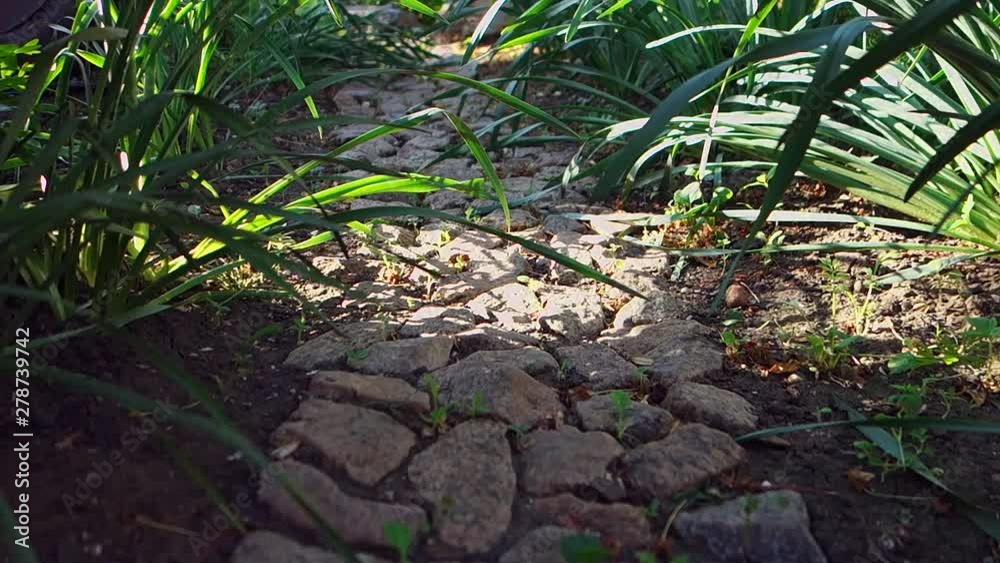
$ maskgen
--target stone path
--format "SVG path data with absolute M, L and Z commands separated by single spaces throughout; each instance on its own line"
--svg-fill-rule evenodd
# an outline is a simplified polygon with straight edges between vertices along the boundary
M 340 557 L 318 547 L 315 523 L 276 480 L 276 474 L 297 485 L 317 510 L 368 562 L 396 559 L 383 527 L 398 522 L 411 530 L 413 561 L 528 563 L 561 563 L 560 543 L 566 537 L 587 533 L 628 554 L 656 548 L 664 516 L 650 513 L 650 503 L 673 507 L 679 495 L 692 492 L 747 461 L 747 452 L 732 438 L 757 428 L 757 417 L 751 404 L 738 395 L 699 381 L 723 368 L 723 355 L 714 332 L 688 317 L 694 306 L 663 284 L 669 263 L 663 254 L 622 249 L 610 238 L 558 213 L 610 211 L 586 206 L 581 186 L 572 186 L 566 197 L 546 197 L 514 212 L 515 228 L 521 236 L 546 243 L 644 292 L 649 299 L 631 298 L 480 233 L 439 222 L 425 222 L 418 230 L 389 225 L 379 228 L 392 252 L 431 263 L 445 275 L 430 283 L 415 269 L 402 284 L 366 280 L 359 286 L 370 298 L 336 297 L 371 318 L 319 336 L 288 354 L 288 368 L 313 372 L 308 398 L 271 436 L 277 459 L 257 493 L 282 533 L 260 530 L 246 536 L 231 558 L 233 563 L 339 563 Z M 697 503 L 677 516 L 670 532 L 693 562 L 819 563 L 826 560 L 810 533 L 806 503 L 796 492 L 773 491 L 717 503 Z M 343 155 L 388 168 L 414 169 L 437 156 L 451 138 L 444 123 L 432 123 L 430 133 L 405 132 Z M 434 85 L 406 78 L 389 90 L 347 85 L 333 97 L 342 112 L 390 118 L 436 93 Z M 511 200 L 532 193 L 546 178 L 560 175 L 574 148 L 521 149 L 518 158 L 499 162 Z M 478 204 L 460 192 L 443 191 L 419 200 L 406 196 L 392 203 L 421 204 L 463 216 L 466 205 Z M 458 178 L 476 178 L 480 171 L 469 159 L 453 158 L 434 165 L 427 172 Z M 471 97 L 462 113 L 473 121 L 486 105 Z M 352 201 L 352 207 L 386 204 L 380 199 Z M 655 405 L 648 391 L 655 386 L 666 393 Z M 413 294 L 415 283 L 427 283 L 427 294 Z M 337 265 L 338 258 L 323 256 L 317 263 Z M 625 390 L 632 398 L 627 405 L 614 390 Z M 502 225 L 502 217 L 490 215 L 483 220 Z

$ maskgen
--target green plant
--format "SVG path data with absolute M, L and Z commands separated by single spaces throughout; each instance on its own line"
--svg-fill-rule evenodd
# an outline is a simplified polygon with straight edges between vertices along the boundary
M 619 440 L 623 439 L 626 431 L 633 423 L 631 414 L 632 408 L 632 400 L 629 392 L 621 390 L 614 390 L 609 395 L 616 414 L 616 435 Z
M 569 378 L 572 373 L 573 369 L 573 364 L 568 360 L 562 360 L 559 366 L 559 370 L 557 375 L 557 379 L 561 381 Z
M 608 563 L 611 559 L 611 553 L 609 549 L 605 547 L 598 537 L 591 535 L 572 535 L 561 540 L 560 545 L 560 552 L 563 558 L 566 563 Z
M 820 268 L 822 277 L 827 281 L 822 288 L 830 293 L 830 302 L 831 318 L 836 319 L 842 303 L 846 300 L 846 307 L 852 320 L 851 325 L 854 333 L 862 335 L 867 334 L 869 323 L 876 310 L 877 303 L 874 297 L 874 290 L 877 285 L 878 276 L 884 260 L 890 259 L 892 255 L 885 253 L 879 255 L 874 266 L 864 269 L 860 277 L 855 280 L 844 268 L 842 263 L 830 257 L 820 258 Z M 864 292 L 861 296 L 855 289 L 859 286 Z
M 833 415 L 833 409 L 829 407 L 823 407 L 817 409 L 815 413 L 815 417 L 817 422 L 822 422 L 824 419 Z
M 721 332 L 721 339 L 726 348 L 727 355 L 733 356 L 737 355 L 741 350 L 743 345 L 750 341 L 750 338 L 740 337 L 732 330 L 728 329 Z
M 971 327 L 955 335 L 945 333 L 939 327 L 934 343 L 925 344 L 915 339 L 910 339 L 905 342 L 906 351 L 894 355 L 888 363 L 891 373 L 897 374 L 910 372 L 922 368 L 933 366 L 951 366 L 962 363 L 975 367 L 987 365 L 995 356 L 994 345 L 1000 341 L 1000 329 L 997 319 L 968 317 L 965 322 Z
M 859 335 L 849 335 L 831 326 L 825 334 L 807 334 L 808 347 L 807 351 L 811 364 L 810 369 L 818 376 L 822 372 L 832 371 L 840 367 L 845 360 L 852 356 L 854 346 L 865 339 Z
M 475 418 L 488 415 L 489 413 L 489 409 L 484 396 L 481 392 L 475 392 L 471 400 L 468 410 L 468 416 Z
M 409 563 L 409 556 L 413 541 L 413 534 L 409 527 L 400 522 L 393 521 L 383 524 L 383 534 L 390 545 L 396 550 L 398 557 L 398 563 Z
M 725 217 L 752 222 L 746 243 L 739 249 L 714 249 L 713 255 L 867 249 L 932 250 L 952 253 L 922 265 L 877 276 L 876 284 L 890 284 L 942 271 L 955 263 L 1000 253 L 1000 170 L 996 166 L 998 137 L 995 131 L 1000 85 L 999 37 L 994 33 L 998 14 L 995 4 L 963 0 L 933 2 L 870 0 L 776 9 L 778 2 L 749 3 L 722 0 L 708 9 L 624 0 L 611 4 L 603 2 L 539 4 L 524 12 L 494 45 L 495 50 L 531 42 L 532 48 L 510 70 L 522 86 L 532 81 L 570 82 L 558 76 L 593 79 L 601 88 L 579 79 L 579 96 L 602 103 L 602 113 L 572 103 L 558 109 L 567 121 L 589 125 L 595 135 L 567 171 L 576 176 L 603 176 L 592 194 L 597 200 L 647 187 L 663 190 L 679 172 L 704 180 L 709 173 L 736 167 L 763 170 L 767 189 L 759 209 L 723 210 Z M 867 242 L 749 247 L 768 221 L 867 225 L 946 235 L 952 244 Z M 912 220 L 779 209 L 795 175 L 799 173 L 909 216 Z M 648 227 L 665 218 L 649 215 L 627 220 Z M 733 261 L 727 281 L 739 264 Z
M 370 355 L 370 350 L 366 348 L 361 349 L 353 349 L 348 351 L 346 355 L 346 360 L 349 365 L 353 365 L 366 359 Z
M 853 444 L 858 451 L 858 456 L 872 466 L 880 470 L 883 478 L 889 473 L 902 469 L 908 469 L 917 465 L 923 466 L 925 459 L 932 453 L 927 444 L 930 431 L 925 427 L 908 428 L 889 428 L 888 432 L 895 442 L 893 456 L 886 455 L 882 447 L 869 440 L 858 441 Z M 931 386 L 937 379 L 925 379 L 920 385 L 904 384 L 893 385 L 892 388 L 897 392 L 887 397 L 887 401 L 895 411 L 888 417 L 903 418 L 911 418 L 920 415 L 926 406 Z
M 423 386 L 428 392 L 430 399 L 430 405 L 431 409 L 428 414 L 421 417 L 435 432 L 442 432 L 447 429 L 448 416 L 451 410 L 451 405 L 442 402 L 440 397 L 441 391 L 441 385 L 437 377 L 428 372 L 421 380 Z

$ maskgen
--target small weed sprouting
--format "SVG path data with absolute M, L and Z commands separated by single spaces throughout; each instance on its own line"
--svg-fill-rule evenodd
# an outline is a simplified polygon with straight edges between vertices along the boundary
M 815 410 L 815 417 L 817 422 L 823 422 L 826 417 L 832 416 L 834 410 L 829 407 L 823 407 Z
M 567 360 L 563 360 L 560 364 L 559 371 L 557 375 L 557 380 L 562 381 L 568 379 L 573 369 L 573 363 Z
M 750 341 L 749 339 L 740 337 L 732 330 L 726 329 L 721 334 L 721 339 L 726 348 L 726 353 L 731 357 L 736 356 L 741 350 L 743 345 Z
M 398 563 L 410 563 L 409 555 L 413 542 L 413 534 L 409 527 L 402 523 L 397 521 L 391 521 L 383 524 L 383 534 L 390 546 L 396 550 L 398 557 Z
M 1000 340 L 1000 327 L 997 319 L 969 317 L 965 320 L 970 327 L 956 336 L 946 334 L 939 328 L 934 342 L 926 345 L 915 339 L 904 341 L 905 351 L 893 356 L 888 363 L 891 373 L 896 374 L 906 373 L 930 366 L 946 367 L 962 364 L 977 367 L 987 365 L 995 355 L 994 347 Z
M 858 451 L 858 457 L 873 467 L 879 469 L 883 478 L 891 472 L 924 464 L 925 459 L 933 453 L 928 445 L 929 431 L 925 426 L 913 428 L 887 428 L 895 443 L 891 449 L 896 455 L 888 455 L 882 447 L 869 440 L 855 442 L 854 446 Z M 922 381 L 920 385 L 902 384 L 891 386 L 897 392 L 887 398 L 888 403 L 893 406 L 894 412 L 890 415 L 881 415 L 877 418 L 910 418 L 918 416 L 925 410 L 928 396 L 934 383 L 940 379 L 929 378 Z M 933 473 L 941 473 L 940 469 L 933 468 Z
M 626 431 L 633 423 L 631 414 L 632 406 L 632 399 L 628 392 L 621 390 L 615 390 L 610 393 L 610 397 L 616 413 L 616 435 L 619 440 L 623 439 Z
M 347 354 L 347 361 L 349 365 L 355 364 L 367 358 L 370 353 L 369 349 L 352 349 Z
M 484 395 L 480 392 L 475 392 L 470 403 L 467 414 L 472 418 L 484 416 L 490 413 Z
M 867 334 L 870 321 L 876 311 L 877 303 L 874 297 L 874 290 L 877 285 L 876 281 L 882 268 L 883 262 L 894 257 L 892 253 L 883 253 L 876 261 L 874 266 L 862 270 L 860 278 L 855 280 L 839 261 L 829 257 L 820 259 L 821 276 L 827 280 L 822 288 L 830 293 L 830 317 L 835 320 L 844 302 L 850 315 L 853 332 L 859 335 Z
M 430 426 L 437 433 L 443 432 L 447 427 L 447 420 L 451 409 L 450 405 L 444 404 L 440 401 L 441 384 L 433 374 L 428 374 L 423 377 L 422 382 L 430 397 L 431 408 L 430 412 L 421 419 Z
M 849 335 L 831 326 L 825 334 L 819 335 L 813 334 L 807 335 L 808 346 L 807 353 L 812 365 L 808 368 L 818 377 L 821 372 L 828 372 L 838 369 L 844 361 L 852 356 L 854 346 L 865 339 L 859 335 Z

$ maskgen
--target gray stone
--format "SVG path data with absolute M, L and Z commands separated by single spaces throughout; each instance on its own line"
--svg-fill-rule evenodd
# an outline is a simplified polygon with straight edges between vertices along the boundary
M 538 221 L 528 210 L 521 208 L 510 209 L 511 222 L 509 231 L 521 231 L 538 225 Z M 508 230 L 504 214 L 502 209 L 497 209 L 482 218 L 482 224 L 498 229 L 504 230 Z
M 409 478 L 420 495 L 435 507 L 434 527 L 439 539 L 448 545 L 473 553 L 488 551 L 505 533 L 512 517 L 512 505 L 516 491 L 516 479 L 504 425 L 492 421 L 474 420 L 458 425 L 424 451 L 415 456 L 409 467 Z
M 368 376 L 339 371 L 323 371 L 316 374 L 310 383 L 309 394 L 318 398 L 362 404 L 405 408 L 417 413 L 424 413 L 430 410 L 430 402 L 427 394 L 414 388 L 403 380 L 390 377 Z
M 396 285 L 380 281 L 368 280 L 353 285 L 342 303 L 344 307 L 356 308 L 362 311 L 383 312 L 394 312 L 412 310 L 419 308 L 421 304 L 420 300 L 409 295 L 407 288 L 400 285 Z
M 563 231 L 555 234 L 550 242 L 552 249 L 588 267 L 592 267 L 594 262 L 588 245 L 581 242 L 583 236 L 575 232 Z M 546 263 L 550 270 L 549 276 L 555 279 L 557 283 L 564 285 L 572 285 L 580 281 L 581 275 L 575 271 L 551 260 L 547 260 Z
M 411 338 L 423 336 L 450 335 L 473 328 L 476 324 L 475 315 L 468 309 L 456 307 L 425 306 L 418 310 L 406 320 L 398 333 L 404 338 Z
M 342 470 L 355 481 L 367 485 L 375 485 L 386 475 L 400 466 L 416 443 L 416 435 L 384 413 L 356 406 L 319 399 L 308 399 L 272 434 L 272 443 L 280 446 L 297 440 L 319 451 L 328 468 Z
M 498 563 L 565 563 L 561 551 L 561 545 L 563 540 L 581 533 L 571 528 L 564 528 L 553 526 L 545 526 L 534 530 L 525 535 L 513 546 L 499 558 Z
M 562 405 L 556 392 L 516 367 L 479 362 L 470 362 L 457 369 L 453 366 L 439 378 L 441 386 L 441 397 L 446 402 L 457 404 L 461 410 L 468 410 L 476 401 L 481 401 L 490 415 L 510 423 L 530 427 L 550 419 L 559 419 L 563 416 Z
M 420 171 L 426 175 L 442 177 L 460 181 L 471 180 L 484 177 L 478 165 L 470 166 L 470 161 L 464 159 L 454 158 L 439 162 Z
M 649 375 L 658 382 L 668 387 L 676 383 L 698 379 L 722 370 L 723 356 L 722 351 L 710 338 L 714 333 L 705 326 L 690 320 L 671 320 L 659 324 L 638 326 L 628 331 L 620 328 L 597 341 L 612 347 L 632 362 L 644 364 Z
M 643 272 L 617 271 L 610 274 L 611 279 L 643 295 L 648 295 L 658 291 L 657 282 L 658 276 Z M 629 300 L 636 297 L 614 286 L 604 284 L 599 287 L 598 291 L 604 298 L 612 303 L 614 309 L 619 309 Z
M 562 215 L 547 215 L 543 221 L 542 226 L 544 231 L 548 234 L 554 235 L 563 232 L 583 232 L 583 225 L 578 221 Z
M 321 529 L 309 514 L 288 492 L 276 478 L 283 477 L 302 490 L 319 513 L 321 517 L 349 543 L 385 547 L 390 545 L 383 533 L 384 524 L 394 521 L 407 525 L 417 535 L 421 534 L 426 524 L 426 515 L 423 509 L 415 505 L 385 503 L 354 497 L 342 491 L 335 481 L 315 467 L 292 460 L 284 460 L 271 465 L 262 475 L 258 495 L 259 501 L 295 526 L 312 530 Z
M 230 559 L 230 563 L 343 563 L 345 560 L 335 553 L 315 547 L 303 545 L 278 533 L 264 530 L 257 530 L 246 535 L 235 549 Z M 355 554 L 360 563 L 385 563 L 385 560 L 365 554 Z
M 605 504 L 585 501 L 570 494 L 565 493 L 552 497 L 536 499 L 531 505 L 532 509 L 558 525 L 599 533 L 605 540 L 612 540 L 626 548 L 637 549 L 651 546 L 652 536 L 649 523 L 643 509 L 633 505 L 622 503 Z
M 644 403 L 632 401 L 627 419 L 628 425 L 624 435 L 624 441 L 631 443 L 643 443 L 663 438 L 670 433 L 673 422 L 673 418 L 667 410 Z M 607 432 L 613 435 L 617 433 L 619 418 L 612 399 L 609 395 L 599 395 L 590 399 L 576 403 L 575 408 L 582 427 L 586 430 Z
M 541 343 L 534 337 L 485 325 L 454 335 L 455 343 L 455 350 L 462 355 L 467 355 L 476 351 L 499 350 L 509 350 L 531 346 L 537 346 Z
M 348 359 L 348 363 L 352 368 L 365 373 L 404 376 L 421 371 L 432 371 L 447 365 L 453 345 L 453 340 L 446 335 L 375 343 L 363 353 Z
M 758 420 L 752 405 L 738 394 L 709 385 L 690 382 L 685 382 L 672 386 L 663 404 L 674 414 L 685 421 L 697 422 L 737 435 L 748 433 L 756 429 Z
M 343 366 L 350 351 L 366 348 L 377 342 L 383 341 L 393 337 L 399 328 L 398 323 L 385 323 L 377 321 L 364 321 L 348 324 L 335 331 L 330 331 L 305 343 L 292 351 L 284 362 L 285 366 L 303 370 L 324 369 L 335 369 Z
M 523 256 L 514 248 L 483 250 L 476 255 L 469 256 L 464 270 L 444 277 L 435 292 L 435 299 L 445 303 L 451 303 L 459 300 L 471 298 L 495 288 L 516 281 L 517 276 L 527 270 L 527 263 Z
M 540 327 L 547 332 L 560 335 L 570 342 L 578 342 L 582 340 L 596 337 L 604 327 L 605 322 L 603 308 L 599 298 L 591 292 L 576 288 L 568 287 L 563 288 L 553 287 L 550 292 L 543 298 L 544 306 L 538 317 Z
M 528 286 L 518 283 L 509 283 L 491 290 L 478 296 L 466 305 L 480 320 L 495 322 L 504 328 L 520 332 L 530 330 L 534 323 L 534 316 L 538 314 L 541 309 L 541 303 L 535 294 Z
M 469 230 L 457 236 L 439 249 L 439 255 L 441 259 L 448 261 L 453 257 L 457 255 L 464 255 L 468 256 L 470 260 L 478 258 L 485 258 L 490 255 L 486 251 L 498 249 L 503 245 L 503 241 L 486 233 L 474 230 Z
M 445 189 L 430 193 L 425 197 L 424 202 L 428 208 L 439 210 L 452 209 L 464 209 L 473 199 L 466 194 L 457 190 Z
M 486 365 L 497 368 L 502 367 L 512 367 L 523 371 L 536 378 L 554 378 L 559 372 L 559 364 L 554 357 L 540 349 L 533 347 L 527 347 L 517 350 L 483 350 L 471 354 L 462 360 L 441 371 L 442 376 L 459 376 L 463 373 L 473 371 L 478 365 Z
M 582 344 L 584 345 L 560 347 L 556 350 L 556 354 L 560 360 L 564 371 L 568 371 L 576 384 L 582 384 L 595 391 L 629 388 L 636 383 L 637 367 L 625 360 L 614 350 L 601 344 Z
M 683 304 L 669 293 L 664 291 L 646 292 L 647 299 L 635 297 L 619 310 L 615 317 L 612 326 L 617 329 L 628 328 L 639 325 L 659 323 L 668 319 L 682 319 L 685 313 Z
M 799 493 L 792 491 L 773 491 L 760 494 L 744 496 L 719 505 L 682 512 L 675 522 L 675 528 L 679 536 L 702 556 L 694 560 L 710 560 L 725 563 L 767 562 L 772 563 L 826 563 L 827 559 L 810 532 L 810 521 L 805 502 Z
M 626 451 L 611 435 L 601 432 L 582 432 L 571 426 L 564 426 L 558 430 L 533 432 L 526 438 L 526 446 L 521 457 L 523 472 L 521 483 L 524 490 L 532 495 L 548 495 L 572 490 L 577 487 L 587 486 L 597 480 L 605 477 L 608 464 Z
M 664 439 L 646 444 L 631 451 L 623 458 L 626 468 L 626 479 L 630 486 L 646 496 L 666 501 L 677 494 L 699 486 L 707 480 L 735 467 L 745 459 L 745 451 L 728 435 L 699 424 L 688 424 L 677 429 Z

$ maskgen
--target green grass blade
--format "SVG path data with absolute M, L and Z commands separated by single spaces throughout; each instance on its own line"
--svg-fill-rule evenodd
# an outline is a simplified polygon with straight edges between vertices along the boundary
M 904 197 L 904 201 L 908 201 L 946 166 L 977 141 L 992 131 L 1000 128 L 1000 100 L 995 100 L 977 116 L 973 117 L 967 124 L 956 132 L 954 137 L 937 150 L 934 155 L 914 179 L 908 188 Z

